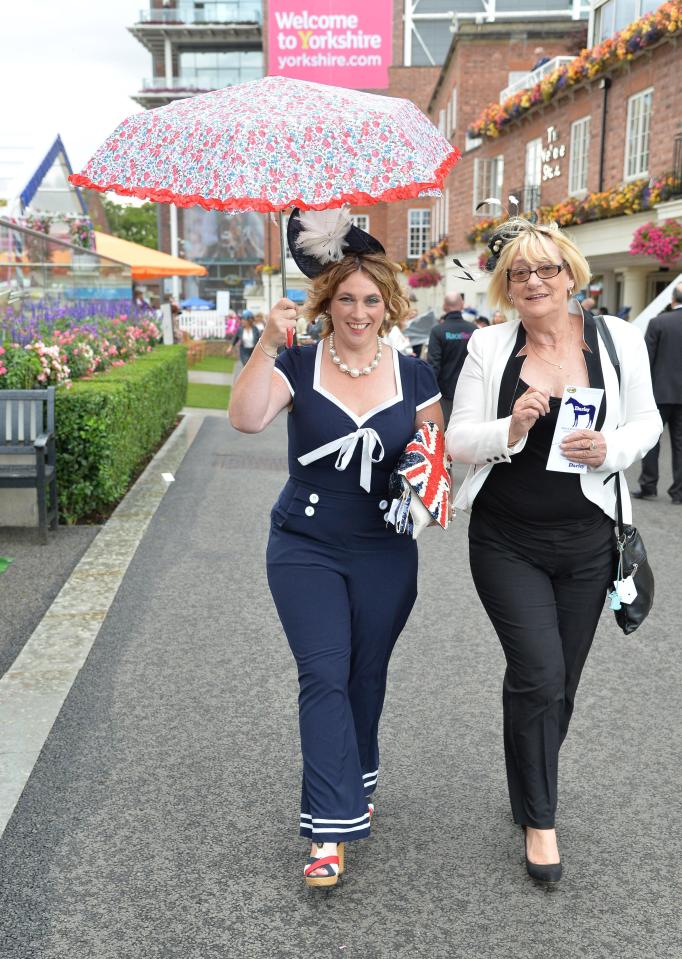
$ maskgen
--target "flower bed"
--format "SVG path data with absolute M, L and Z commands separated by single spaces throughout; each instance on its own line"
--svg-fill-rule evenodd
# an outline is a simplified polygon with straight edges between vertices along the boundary
M 660 226 L 654 223 L 647 223 L 638 228 L 633 237 L 629 250 L 631 255 L 648 255 L 656 258 L 662 266 L 671 266 L 682 257 L 682 223 L 671 219 L 666 221 Z
M 487 106 L 468 130 L 470 137 L 498 137 L 505 126 L 526 113 L 538 104 L 547 103 L 563 90 L 606 73 L 618 65 L 633 59 L 642 51 L 662 40 L 682 33 L 682 0 L 673 0 L 630 24 L 614 36 L 591 48 L 583 50 L 570 64 L 559 67 L 531 88 L 515 94 L 501 103 L 492 103 Z
M 569 198 L 557 204 L 539 207 L 535 212 L 540 222 L 554 222 L 563 227 L 569 227 L 623 215 L 629 215 L 648 210 L 670 198 L 674 193 L 676 181 L 672 175 L 666 175 L 652 180 L 638 180 L 618 186 L 606 191 L 591 193 L 581 199 Z M 480 219 L 467 235 L 468 242 L 473 246 L 480 243 L 487 243 L 495 229 L 506 217 Z
M 67 304 L 42 302 L 23 304 L 19 310 L 9 308 L 0 321 L 0 389 L 28 389 L 60 384 L 70 388 L 74 380 L 91 378 L 94 374 L 125 363 L 150 350 L 160 341 L 161 335 L 149 312 L 132 311 L 129 301 L 119 304 Z

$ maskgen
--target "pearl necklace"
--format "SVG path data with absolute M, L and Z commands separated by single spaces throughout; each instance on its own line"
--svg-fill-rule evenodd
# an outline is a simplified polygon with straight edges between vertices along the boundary
M 341 360 L 334 347 L 334 332 L 329 334 L 329 353 L 333 362 L 341 372 L 346 373 L 355 379 L 361 375 L 369 375 L 377 368 L 382 356 L 382 346 L 380 338 L 377 335 L 377 351 L 374 358 L 369 365 L 361 368 L 351 367 Z

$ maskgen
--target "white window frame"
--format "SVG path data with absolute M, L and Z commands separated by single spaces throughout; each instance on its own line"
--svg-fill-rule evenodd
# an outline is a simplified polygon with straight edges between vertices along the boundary
M 524 187 L 533 187 L 540 188 L 542 183 L 542 163 L 543 141 L 540 136 L 526 143 L 525 148 L 524 179 Z
M 351 220 L 353 224 L 360 229 L 366 232 L 370 232 L 370 219 L 368 214 L 351 214 Z
M 620 27 L 616 27 L 617 18 L 616 13 L 619 0 L 597 0 L 593 4 L 590 16 L 590 21 L 588 33 L 588 47 L 593 46 L 614 35 L 617 30 L 621 29 L 628 24 L 624 23 Z M 652 0 L 636 0 L 631 22 L 656 9 L 661 4 Z M 609 18 L 607 32 L 600 38 L 602 23 L 606 14 Z
M 587 179 L 588 175 L 591 116 L 586 116 L 575 121 L 571 124 L 569 170 L 569 195 L 584 195 L 587 191 Z
M 457 89 L 453 88 L 448 104 L 448 116 L 446 128 L 446 135 L 449 140 L 452 137 L 457 127 Z
M 649 176 L 651 120 L 654 87 L 652 86 L 629 97 L 627 103 L 627 112 L 624 165 L 624 178 L 625 182 Z
M 444 136 L 446 136 L 446 109 L 442 108 L 439 112 L 439 116 L 438 127 L 440 133 Z
M 474 163 L 473 192 L 472 212 L 479 216 L 489 217 L 498 215 L 499 209 L 484 211 L 476 211 L 477 205 L 488 197 L 494 197 L 501 201 L 504 176 L 504 155 L 498 155 L 490 158 L 475 158 Z
M 423 255 L 429 247 L 431 232 L 431 209 L 423 207 L 408 209 L 407 254 L 407 259 L 416 259 Z

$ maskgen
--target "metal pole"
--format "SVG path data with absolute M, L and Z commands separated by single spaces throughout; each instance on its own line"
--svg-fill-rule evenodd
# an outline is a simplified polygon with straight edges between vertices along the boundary
M 173 204 L 169 204 L 170 224 L 170 236 L 171 256 L 179 257 L 178 244 L 178 224 L 177 207 Z M 178 276 L 172 276 L 172 294 L 178 300 L 180 293 L 180 281 Z
M 282 285 L 282 296 L 286 298 L 286 291 L 287 287 L 286 278 L 286 246 L 284 222 L 284 215 L 283 211 L 279 211 L 280 252 Z

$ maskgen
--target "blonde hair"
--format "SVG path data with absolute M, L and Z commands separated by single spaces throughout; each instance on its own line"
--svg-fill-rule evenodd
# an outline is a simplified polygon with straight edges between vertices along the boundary
M 541 224 L 533 224 L 521 217 L 514 217 L 500 227 L 497 235 L 502 237 L 504 244 L 492 274 L 487 294 L 488 304 L 501 310 L 509 305 L 507 272 L 516 256 L 521 256 L 530 263 L 536 263 L 552 256 L 547 248 L 547 241 L 551 241 L 558 247 L 574 281 L 576 291 L 586 286 L 589 281 L 591 273 L 588 263 L 573 241 L 560 231 L 557 223 Z
M 382 252 L 358 255 L 350 254 L 312 279 L 307 299 L 302 311 L 304 318 L 314 321 L 318 316 L 323 315 L 321 336 L 326 337 L 334 328 L 328 311 L 332 299 L 341 283 L 358 270 L 362 270 L 376 285 L 380 291 L 388 314 L 379 331 L 379 335 L 384 336 L 390 328 L 400 322 L 408 313 L 410 304 L 397 279 L 397 274 L 401 271 L 401 267 L 390 260 Z

